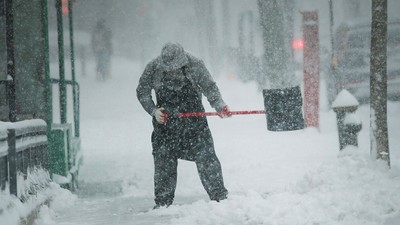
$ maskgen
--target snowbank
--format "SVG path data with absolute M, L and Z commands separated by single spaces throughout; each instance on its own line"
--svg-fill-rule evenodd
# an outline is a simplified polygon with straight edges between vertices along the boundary
M 153 205 L 153 163 L 150 138 L 152 129 L 151 119 L 136 100 L 134 91 L 141 72 L 130 62 L 118 58 L 114 67 L 115 77 L 105 83 L 96 83 L 94 76 L 82 79 L 82 116 L 82 136 L 85 162 L 80 171 L 81 188 L 87 187 L 82 196 L 74 202 L 63 205 L 68 198 L 55 198 L 50 208 L 43 206 L 37 225 L 67 224 L 71 225 L 92 224 L 223 224 L 262 224 L 303 225 L 324 224 L 334 225 L 351 224 L 397 225 L 400 220 L 400 161 L 399 118 L 400 106 L 398 102 L 388 102 L 389 135 L 392 161 L 392 169 L 388 170 L 384 164 L 370 159 L 369 106 L 360 106 L 358 112 L 363 128 L 359 134 L 359 147 L 346 149 L 339 154 L 336 114 L 332 111 L 320 111 L 320 125 L 319 129 L 309 128 L 298 131 L 280 133 L 267 131 L 265 115 L 240 116 L 224 119 L 210 117 L 208 121 L 213 135 L 217 154 L 221 162 L 226 186 L 230 192 L 229 199 L 218 203 L 209 201 L 198 176 L 195 163 L 179 161 L 176 200 L 172 207 L 148 211 Z M 220 77 L 217 81 L 225 100 L 232 110 L 263 109 L 263 98 L 253 82 L 243 84 L 237 80 Z M 212 111 L 207 102 L 204 102 L 207 111 Z M 94 71 L 94 65 L 88 64 Z
M 393 168 L 389 170 L 384 162 L 374 162 L 357 148 L 348 147 L 339 154 L 337 160 L 332 163 L 322 165 L 319 169 L 307 174 L 297 182 L 273 193 L 266 192 L 262 193 L 250 190 L 243 194 L 231 194 L 228 200 L 218 203 L 201 200 L 189 205 L 174 205 L 170 207 L 148 213 L 160 216 L 170 215 L 173 219 L 168 223 L 173 225 L 186 224 L 212 225 L 223 224 L 236 224 L 240 225 L 249 224 L 338 224 L 342 225 L 369 224 L 375 224 L 396 225 L 400 220 L 400 172 L 399 168 Z
M 24 202 L 21 202 L 21 200 L 13 195 L 10 195 L 8 191 L 0 191 L 0 225 L 19 225 L 21 220 L 23 220 L 42 204 L 51 199 L 57 199 L 54 202 L 56 208 L 59 203 L 64 205 L 69 202 L 70 202 L 77 197 L 71 194 L 70 192 L 66 190 L 61 188 L 58 184 L 51 182 L 48 186 L 39 191 L 34 195 L 29 195 L 29 197 L 24 196 Z M 33 183 L 40 184 L 38 181 L 43 174 L 35 175 L 30 174 L 29 179 L 30 180 L 26 180 L 23 186 L 28 186 Z M 37 172 L 42 174 L 43 172 Z M 60 198 L 64 198 L 61 201 Z

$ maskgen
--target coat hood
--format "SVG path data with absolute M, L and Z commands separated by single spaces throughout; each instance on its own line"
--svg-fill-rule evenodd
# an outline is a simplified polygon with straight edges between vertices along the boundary
M 180 44 L 174 43 L 168 43 L 163 46 L 161 53 L 161 66 L 163 70 L 167 72 L 178 69 L 184 66 L 189 63 L 189 61 L 183 48 Z

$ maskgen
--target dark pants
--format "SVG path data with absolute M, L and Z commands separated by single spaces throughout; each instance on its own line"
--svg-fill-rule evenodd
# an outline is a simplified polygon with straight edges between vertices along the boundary
M 155 201 L 157 205 L 170 205 L 173 203 L 177 180 L 177 166 L 178 158 L 170 154 L 154 154 L 155 173 L 154 175 Z M 215 200 L 217 201 L 225 199 L 228 193 L 224 186 L 220 162 L 215 154 L 201 154 L 195 161 L 200 178 L 203 185 L 211 200 Z
M 224 186 L 223 177 L 220 163 L 215 153 L 213 141 L 208 127 L 204 127 L 200 133 L 192 137 L 188 137 L 181 133 L 181 138 L 176 137 L 171 139 L 172 135 L 167 132 L 163 135 L 155 130 L 152 137 L 153 145 L 153 151 L 155 171 L 154 177 L 155 201 L 157 205 L 169 205 L 173 203 L 177 180 L 177 169 L 178 159 L 184 159 L 196 162 L 196 164 L 200 179 L 210 199 L 218 201 L 226 198 L 228 192 Z M 198 128 L 202 126 L 197 122 Z

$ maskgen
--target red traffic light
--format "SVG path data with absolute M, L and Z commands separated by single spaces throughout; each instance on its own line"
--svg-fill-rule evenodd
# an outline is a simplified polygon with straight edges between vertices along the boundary
M 75 0 L 61 0 L 61 12 L 64 14 L 68 14 L 69 12 L 68 2 L 71 1 L 72 1 L 72 4 L 76 3 L 75 2 Z
M 62 0 L 62 13 L 64 14 L 68 14 L 69 13 L 68 2 L 70 0 Z
M 292 47 L 293 49 L 297 49 L 301 50 L 304 49 L 304 40 L 301 38 L 298 38 L 294 39 L 292 43 Z

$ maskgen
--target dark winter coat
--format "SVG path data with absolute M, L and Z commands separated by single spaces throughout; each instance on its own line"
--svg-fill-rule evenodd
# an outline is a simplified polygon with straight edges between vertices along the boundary
M 152 136 L 153 154 L 169 154 L 172 152 L 178 158 L 190 160 L 196 160 L 199 154 L 214 154 L 214 149 L 212 137 L 205 117 L 185 118 L 178 118 L 174 115 L 181 112 L 204 112 L 204 108 L 202 104 L 202 94 L 204 94 L 212 107 L 219 111 L 225 106 L 219 90 L 215 82 L 202 61 L 186 52 L 187 62 L 181 69 L 183 75 L 178 79 L 175 78 L 164 68 L 161 56 L 156 58 L 147 65 L 144 72 L 139 80 L 139 84 L 136 90 L 138 99 L 146 111 L 152 116 L 157 107 L 164 107 L 169 114 L 169 118 L 167 124 L 158 124 L 153 117 L 154 130 Z M 157 104 L 152 100 L 151 91 L 155 90 Z M 172 88 L 170 82 L 173 83 Z
M 196 91 L 198 96 L 201 98 L 202 94 L 206 97 L 212 107 L 218 111 L 220 111 L 225 105 L 217 86 L 203 62 L 203 61 L 187 53 L 185 53 L 188 59 L 188 63 L 186 66 L 185 76 L 190 82 L 192 86 Z M 163 68 L 161 56 L 148 63 L 139 81 L 139 84 L 136 90 L 138 99 L 146 111 L 151 115 L 157 107 L 152 99 L 151 90 L 156 92 L 160 90 L 163 84 L 162 82 L 165 72 Z

